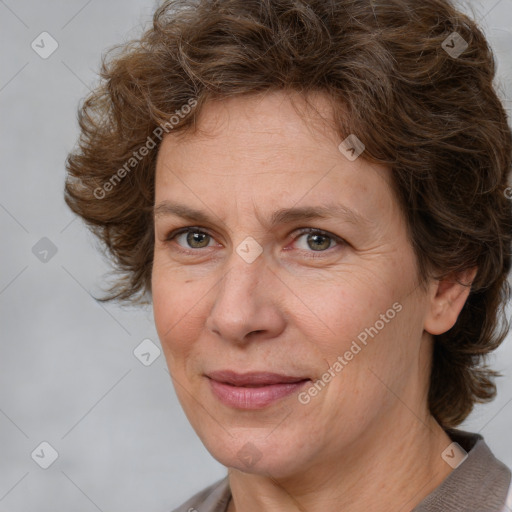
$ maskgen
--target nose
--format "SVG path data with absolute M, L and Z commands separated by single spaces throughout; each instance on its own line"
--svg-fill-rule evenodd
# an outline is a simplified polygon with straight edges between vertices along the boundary
M 206 322 L 206 328 L 221 338 L 234 343 L 242 344 L 255 339 L 264 339 L 276 337 L 285 329 L 285 318 L 280 308 L 282 301 L 278 299 L 280 294 L 285 288 L 277 277 L 274 271 L 270 269 L 263 253 L 250 264 L 233 251 L 226 273 L 214 289 L 215 297 L 214 302 Z

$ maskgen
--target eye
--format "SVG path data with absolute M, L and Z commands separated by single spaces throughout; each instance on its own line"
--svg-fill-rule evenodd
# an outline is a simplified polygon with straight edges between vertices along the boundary
M 324 252 L 336 245 L 341 245 L 344 241 L 338 237 L 325 231 L 313 228 L 303 228 L 299 230 L 299 236 L 294 239 L 294 242 L 298 245 L 300 250 L 318 252 Z M 299 244 L 299 242 L 302 238 L 303 242 Z
M 178 245 L 186 251 L 189 250 L 202 249 L 208 247 L 210 242 L 214 241 L 211 235 L 195 227 L 187 227 L 172 232 L 167 235 L 165 239 L 167 242 L 176 239 Z

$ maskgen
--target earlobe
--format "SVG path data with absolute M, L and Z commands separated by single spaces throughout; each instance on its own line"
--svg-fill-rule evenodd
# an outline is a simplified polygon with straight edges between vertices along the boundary
M 429 309 L 425 318 L 424 329 L 429 333 L 433 335 L 438 335 L 448 331 L 454 326 L 461 311 L 470 293 L 471 285 L 477 273 L 477 268 L 474 267 L 463 272 L 456 274 L 451 274 L 440 280 L 433 282 L 429 301 Z

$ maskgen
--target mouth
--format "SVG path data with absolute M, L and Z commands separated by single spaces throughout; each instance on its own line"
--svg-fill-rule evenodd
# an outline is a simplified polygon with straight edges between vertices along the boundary
M 296 392 L 312 379 L 301 376 L 295 376 L 265 372 L 252 372 L 241 374 L 228 370 L 223 370 L 210 373 L 206 375 L 209 380 L 211 390 L 218 400 L 227 406 L 238 409 L 261 409 Z

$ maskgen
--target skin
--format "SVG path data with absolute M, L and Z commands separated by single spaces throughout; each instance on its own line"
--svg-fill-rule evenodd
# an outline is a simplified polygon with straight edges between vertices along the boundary
M 454 281 L 456 277 L 470 281 L 475 272 L 419 286 L 415 254 L 407 236 L 405 220 L 390 186 L 390 169 L 367 162 L 362 155 L 352 162 L 337 149 L 341 140 L 332 126 L 330 102 L 321 94 L 310 95 L 310 109 L 298 93 L 271 92 L 208 103 L 199 116 L 197 133 L 169 133 L 160 146 L 156 171 L 155 206 L 165 201 L 178 202 L 207 213 L 212 220 L 202 224 L 174 215 L 155 215 L 155 239 L 152 287 L 155 323 L 180 403 L 196 432 L 213 457 L 228 468 L 232 498 L 228 512 L 279 511 L 410 511 L 453 470 L 440 456 L 451 440 L 428 412 L 427 397 L 433 335 L 452 328 L 470 290 Z M 397 302 L 402 309 L 305 405 L 295 393 L 260 410 L 238 410 L 222 404 L 212 392 L 205 374 L 214 370 L 259 371 L 305 376 L 316 382 L 359 335 Z M 269 227 L 267 220 L 279 208 L 335 204 L 351 209 L 361 220 L 346 216 L 296 220 Z M 250 264 L 235 250 L 250 235 L 264 251 Z M 167 234 L 185 226 L 208 235 L 191 246 L 186 233 L 166 241 Z M 298 228 L 326 230 L 331 238 L 317 240 L 322 250 Z M 250 465 L 238 455 L 249 447 L 254 456 Z

